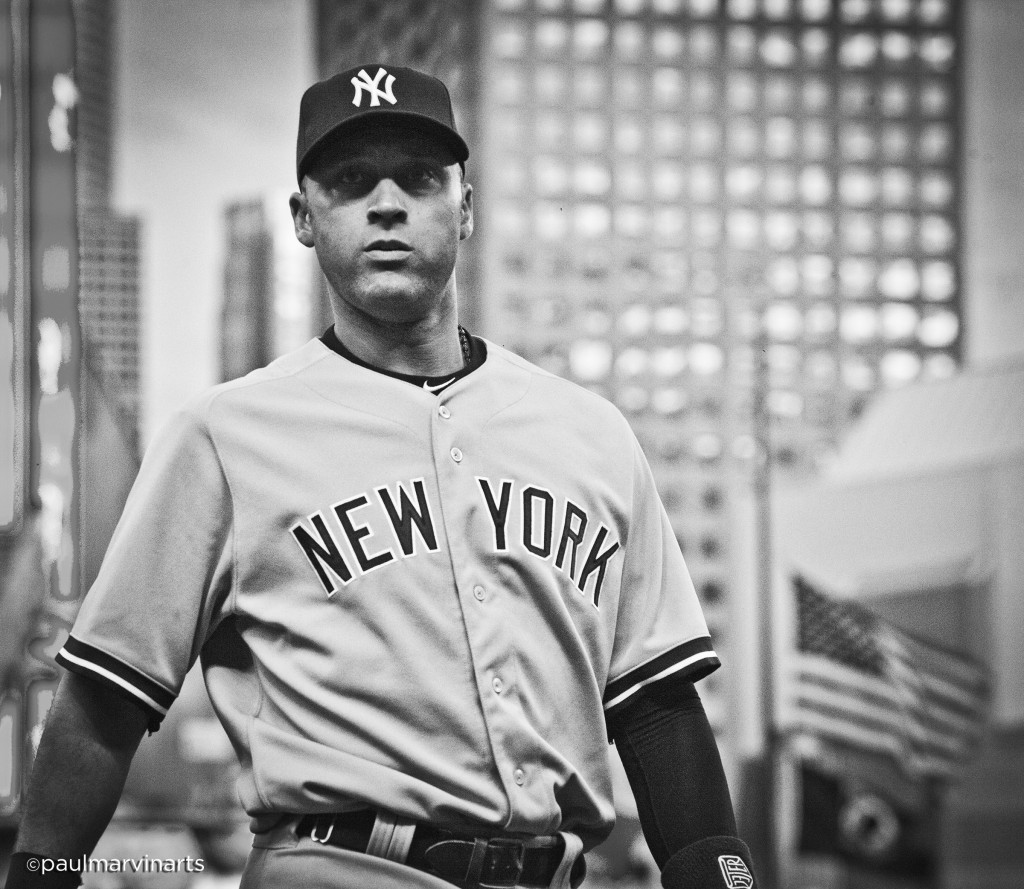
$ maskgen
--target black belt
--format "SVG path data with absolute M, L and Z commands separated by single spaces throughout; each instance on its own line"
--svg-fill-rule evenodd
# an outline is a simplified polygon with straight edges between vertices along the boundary
M 565 849 L 564 839 L 558 835 L 526 841 L 502 837 L 473 837 L 425 824 L 417 824 L 405 865 L 439 877 L 464 889 L 512 889 L 516 887 L 545 887 L 549 886 L 563 858 Z M 360 810 L 352 813 L 305 815 L 297 825 L 297 836 L 308 836 L 324 844 L 365 853 L 376 818 L 374 810 Z M 578 867 L 582 878 L 583 859 L 581 855 L 575 863 L 574 878 Z M 474 869 L 479 874 L 475 879 L 471 876 Z

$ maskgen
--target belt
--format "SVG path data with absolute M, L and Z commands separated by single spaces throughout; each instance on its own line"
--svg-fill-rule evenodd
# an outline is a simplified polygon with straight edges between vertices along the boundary
M 474 837 L 425 824 L 417 824 L 404 864 L 436 876 L 464 889 L 513 889 L 517 887 L 541 889 L 549 886 L 564 856 L 566 842 L 558 835 L 523 840 L 503 837 Z M 308 836 L 320 843 L 362 853 L 366 853 L 376 817 L 374 810 L 360 810 L 351 813 L 306 815 L 299 822 L 295 831 L 299 837 Z M 582 854 L 575 863 L 584 868 Z

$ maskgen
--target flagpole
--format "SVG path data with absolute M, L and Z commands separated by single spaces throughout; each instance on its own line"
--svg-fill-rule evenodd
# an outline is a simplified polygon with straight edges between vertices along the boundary
M 767 889 L 783 889 L 780 870 L 778 785 L 779 769 L 778 728 L 776 724 L 776 675 L 775 614 L 773 590 L 771 415 L 768 407 L 769 383 L 769 369 L 767 359 L 768 340 L 764 322 L 764 304 L 758 306 L 758 332 L 754 343 L 756 354 L 752 407 L 752 433 L 755 445 L 753 486 L 756 521 L 756 562 L 755 579 L 759 594 L 759 662 L 761 681 L 761 717 L 763 737 L 764 799 L 764 860 L 758 865 Z
M 941 889 L 943 883 L 942 860 L 941 831 L 943 815 L 944 786 L 935 778 L 926 778 L 926 818 L 934 819 L 929 823 L 931 845 L 932 867 L 928 883 L 930 889 Z

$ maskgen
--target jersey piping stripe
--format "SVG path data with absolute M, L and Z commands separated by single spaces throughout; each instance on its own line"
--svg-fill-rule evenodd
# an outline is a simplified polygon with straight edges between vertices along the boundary
M 132 667 L 112 656 L 88 644 L 69 636 L 64 646 L 55 658 L 57 662 L 69 667 L 73 665 L 108 681 L 128 692 L 161 715 L 165 715 L 173 702 L 175 696 Z
M 640 682 L 613 699 L 609 700 L 603 705 L 605 710 L 609 711 L 622 703 L 646 686 L 654 683 L 666 677 L 684 670 L 697 662 L 704 661 L 710 669 L 699 671 L 690 671 L 686 674 L 686 678 L 693 680 L 705 676 L 720 665 L 720 661 L 714 652 L 710 652 L 693 656 L 670 667 L 658 674 Z M 696 672 L 700 675 L 693 676 Z
M 126 691 L 150 709 L 157 711 L 160 715 L 166 715 L 167 709 L 159 706 L 153 699 L 111 672 L 62 651 L 58 653 L 55 659 L 57 663 L 70 668 L 77 667 Z
M 604 696 L 604 708 L 607 710 L 619 704 L 644 686 L 679 672 L 683 677 L 695 681 L 709 674 L 722 664 L 712 646 L 710 638 L 705 636 L 686 642 L 640 666 L 607 685 Z

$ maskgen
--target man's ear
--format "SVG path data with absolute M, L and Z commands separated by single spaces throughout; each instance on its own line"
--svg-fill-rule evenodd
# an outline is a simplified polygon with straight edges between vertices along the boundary
M 473 186 L 463 180 L 461 185 L 462 191 L 462 199 L 460 211 L 460 240 L 464 240 L 470 237 L 473 231 L 474 226 L 473 207 Z
M 289 204 L 293 220 L 295 234 L 298 241 L 306 247 L 314 247 L 314 241 L 308 199 L 304 192 L 295 192 L 290 197 Z

